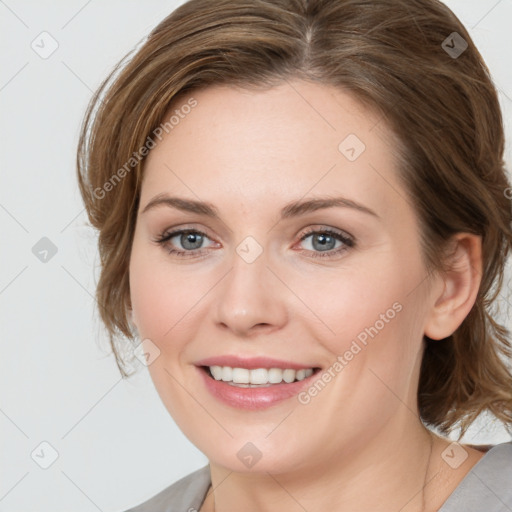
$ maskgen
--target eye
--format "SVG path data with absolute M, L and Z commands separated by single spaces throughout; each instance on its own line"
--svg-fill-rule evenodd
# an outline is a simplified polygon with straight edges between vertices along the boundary
M 353 238 L 346 234 L 328 228 L 326 229 L 312 229 L 301 236 L 300 241 L 305 242 L 306 250 L 312 252 L 311 257 L 333 257 L 355 246 L 355 242 Z
M 219 244 L 210 239 L 205 233 L 195 229 L 187 228 L 162 233 L 157 239 L 153 240 L 164 247 L 168 253 L 180 257 L 199 257 L 205 254 L 205 247 L 210 247 L 219 246 Z M 300 237 L 300 242 L 305 242 L 305 250 L 311 253 L 311 257 L 334 257 L 347 250 L 355 246 L 355 241 L 350 235 L 339 232 L 329 228 L 323 229 L 310 229 Z M 207 241 L 211 242 L 209 246 L 204 247 Z
M 208 240 L 214 244 L 216 244 L 204 233 L 194 229 L 182 229 L 169 232 L 165 232 L 154 241 L 166 248 L 168 253 L 181 257 L 193 257 L 202 256 L 204 247 L 203 244 Z

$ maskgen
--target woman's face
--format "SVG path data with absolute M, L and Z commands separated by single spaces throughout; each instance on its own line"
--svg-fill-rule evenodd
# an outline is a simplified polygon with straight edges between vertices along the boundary
M 290 471 L 313 466 L 385 440 L 391 434 L 417 423 L 416 395 L 423 335 L 433 301 L 421 255 L 418 223 L 397 174 L 396 147 L 383 119 L 369 112 L 347 94 L 329 86 L 296 81 L 259 92 L 217 86 L 194 93 L 195 108 L 182 108 L 188 98 L 172 107 L 182 114 L 149 154 L 146 164 L 130 265 L 130 283 L 134 322 L 151 355 L 148 368 L 162 401 L 186 436 L 214 463 L 236 471 Z M 209 365 L 218 380 L 209 375 Z

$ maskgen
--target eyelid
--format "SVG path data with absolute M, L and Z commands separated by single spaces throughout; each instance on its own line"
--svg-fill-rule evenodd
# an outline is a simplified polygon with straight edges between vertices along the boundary
M 168 238 L 168 235 L 176 236 L 178 234 L 189 231 L 192 232 L 196 232 L 214 241 L 216 237 L 212 236 L 209 229 L 203 226 L 197 227 L 191 224 L 176 224 L 178 225 L 171 226 L 159 231 L 159 235 L 157 235 L 157 238 Z
M 297 244 L 299 244 L 312 235 L 319 234 L 327 234 L 340 242 L 341 246 L 337 248 L 324 251 L 314 251 L 307 249 L 299 249 L 299 252 L 304 252 L 308 253 L 310 257 L 315 259 L 322 258 L 326 260 L 335 260 L 341 257 L 342 255 L 356 246 L 356 242 L 355 237 L 343 230 L 337 228 L 333 228 L 329 226 L 310 226 L 301 234 Z
M 325 225 L 313 225 L 315 226 L 310 226 L 305 229 L 300 236 L 300 240 L 302 240 L 309 235 L 315 233 L 332 233 L 351 241 L 355 241 L 355 238 L 351 234 L 344 230 Z
M 218 245 L 217 241 L 206 232 L 209 230 L 202 228 L 201 229 L 187 225 L 176 225 L 160 231 L 158 235 L 152 239 L 155 244 L 162 247 L 169 255 L 174 256 L 179 259 L 199 259 L 205 255 L 211 246 L 204 248 L 200 248 L 192 250 L 180 249 L 170 244 L 170 240 L 185 233 L 189 232 L 198 234 L 211 241 L 213 246 Z

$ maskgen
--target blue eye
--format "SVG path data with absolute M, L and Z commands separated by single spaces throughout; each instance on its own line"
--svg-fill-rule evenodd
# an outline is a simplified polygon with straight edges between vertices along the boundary
M 198 256 L 197 250 L 202 253 L 201 249 L 204 241 L 209 239 L 206 234 L 197 230 L 189 229 L 181 229 L 169 233 L 165 233 L 154 241 L 166 247 L 169 254 L 173 254 L 180 257 L 185 257 Z M 179 244 L 185 250 L 176 249 L 176 244 Z M 174 238 L 176 241 L 172 242 Z
M 182 246 L 186 249 L 192 250 L 200 248 L 204 240 L 204 235 L 197 232 L 184 232 L 179 235 L 177 235 L 173 238 L 179 237 L 179 241 Z
M 333 257 L 355 245 L 354 240 L 348 236 L 336 231 L 329 229 L 324 229 L 322 230 L 313 230 L 309 231 L 301 237 L 301 241 L 310 239 L 308 251 L 312 251 L 312 257 Z
M 199 257 L 206 253 L 204 243 L 206 240 L 212 242 L 207 248 L 216 244 L 203 232 L 193 229 L 181 229 L 175 231 L 164 233 L 154 241 L 165 247 L 167 252 L 178 257 Z M 329 229 L 322 229 L 320 230 L 310 230 L 300 238 L 301 243 L 308 240 L 309 247 L 303 250 L 309 253 L 311 257 L 334 257 L 347 250 L 355 246 L 354 240 L 348 235 Z

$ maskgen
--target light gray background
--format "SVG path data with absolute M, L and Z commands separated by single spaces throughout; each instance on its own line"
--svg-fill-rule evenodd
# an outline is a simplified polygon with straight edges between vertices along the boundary
M 90 96 L 115 63 L 143 39 L 152 28 L 181 2 L 158 0 L 129 0 L 48 2 L 0 0 L 1 73 L 0 88 L 2 163 L 0 197 L 1 248 L 0 283 L 1 346 L 0 369 L 0 512 L 121 511 L 143 501 L 182 476 L 207 463 L 207 459 L 179 431 L 161 403 L 144 367 L 130 381 L 122 381 L 101 329 L 93 300 L 97 259 L 95 233 L 89 228 L 75 181 L 75 152 L 80 122 Z M 507 161 L 511 163 L 512 117 L 512 0 L 451 0 L 446 2 L 465 23 L 489 66 L 500 94 L 508 138 Z M 510 440 L 503 429 L 488 419 L 473 427 L 464 440 L 474 443 L 495 443 Z M 59 251 L 44 264 L 31 251 L 42 237 L 48 237 Z M 46 30 L 59 45 L 50 57 L 43 59 L 30 47 L 44 37 L 47 51 L 52 41 L 40 33 Z M 59 456 L 47 470 L 39 466 L 50 461 L 52 449 L 39 443 L 48 442 Z

